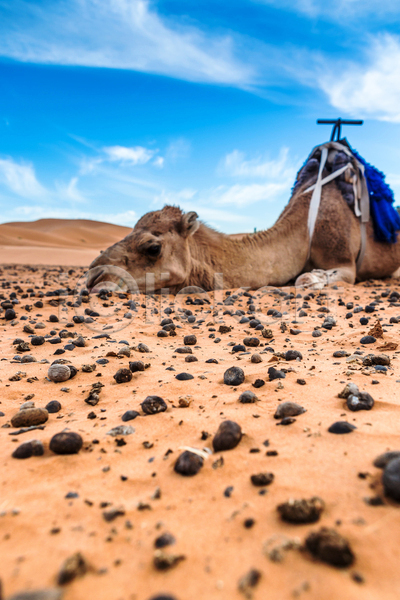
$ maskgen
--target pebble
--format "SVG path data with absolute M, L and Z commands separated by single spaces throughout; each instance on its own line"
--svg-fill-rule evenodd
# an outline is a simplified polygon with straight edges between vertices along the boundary
M 394 458 L 388 462 L 384 469 L 382 477 L 382 481 L 385 491 L 385 495 L 389 497 L 398 502 L 400 502 L 400 457 L 398 458 Z
M 347 398 L 347 406 L 351 411 L 368 410 L 372 409 L 374 405 L 374 401 L 371 395 L 365 392 L 360 392 L 359 396 L 355 395 L 349 395 Z
M 261 341 L 257 338 L 255 337 L 245 337 L 243 341 L 244 345 L 248 347 L 255 347 L 259 346 L 260 342 Z
M 139 416 L 140 413 L 134 410 L 128 410 L 121 416 L 122 421 L 126 422 L 134 419 Z
M 193 379 L 194 379 L 193 375 L 192 375 L 188 373 L 181 373 L 177 375 L 176 374 L 176 379 L 182 381 L 187 381 Z
M 200 456 L 190 451 L 184 451 L 178 458 L 175 463 L 174 468 L 175 472 L 182 475 L 187 476 L 193 476 L 197 474 L 203 466 L 205 460 Z
M 298 404 L 293 402 L 288 401 L 282 403 L 278 406 L 274 415 L 274 419 L 282 419 L 286 417 L 290 417 L 297 416 L 306 412 L 305 408 Z
M 374 460 L 373 465 L 378 468 L 383 469 L 384 469 L 389 462 L 394 459 L 400 459 L 400 451 L 389 451 L 380 455 Z
M 129 367 L 132 373 L 138 372 L 142 372 L 145 370 L 145 366 L 143 362 L 141 361 L 131 361 L 133 362 L 129 362 Z
M 239 385 L 243 383 L 245 378 L 244 371 L 239 367 L 231 367 L 225 371 L 223 380 L 226 385 L 234 386 Z
M 298 359 L 302 360 L 303 356 L 302 355 L 299 351 L 293 350 L 288 350 L 285 354 L 285 359 L 286 361 L 290 361 Z
M 197 339 L 196 335 L 192 334 L 185 336 L 183 341 L 185 346 L 189 346 L 197 344 Z
M 212 442 L 214 451 L 216 452 L 233 449 L 238 445 L 241 440 L 242 436 L 242 431 L 240 425 L 235 422 L 230 420 L 226 420 L 221 423 L 216 434 L 215 435 Z
M 313 523 L 318 521 L 325 507 L 325 503 L 318 497 L 314 497 L 308 500 L 304 499 L 297 500 L 295 499 L 290 499 L 290 500 L 277 506 L 277 509 L 282 519 L 283 520 L 290 523 L 302 524 L 309 523 Z
M 48 412 L 49 413 L 56 413 L 60 411 L 62 407 L 59 401 L 55 400 L 53 400 L 48 403 L 45 408 Z
M 353 395 L 358 396 L 360 393 L 358 386 L 352 382 L 349 382 L 342 391 L 338 395 L 339 398 L 347 399 L 349 395 Z
M 350 353 L 344 350 L 338 350 L 340 351 L 336 351 L 333 353 L 333 357 L 338 358 L 346 357 L 350 356 Z
M 192 354 L 192 350 L 190 346 L 182 346 L 184 347 L 179 347 L 175 349 L 175 352 L 179 354 Z
M 164 571 L 168 570 L 176 566 L 180 562 L 185 559 L 185 555 L 175 555 L 167 553 L 160 549 L 159 549 L 154 552 L 153 562 L 154 566 L 157 570 Z
M 24 592 L 20 592 L 8 597 L 7 600 L 62 600 L 63 594 L 63 590 L 56 588 L 49 588 L 45 589 L 33 590 Z
M 361 344 L 371 344 L 376 342 L 376 338 L 372 336 L 368 335 L 363 337 L 362 337 L 360 341 Z
M 110 435 L 112 437 L 131 435 L 131 434 L 135 433 L 135 429 L 131 426 L 121 425 L 113 428 L 109 431 L 108 431 L 106 435 Z
M 355 557 L 348 541 L 335 530 L 324 527 L 317 532 L 313 532 L 309 534 L 305 541 L 305 545 L 314 557 L 335 567 L 347 567 L 353 564 Z
M 273 482 L 274 478 L 274 474 L 269 472 L 260 472 L 262 473 L 255 474 L 250 476 L 251 482 L 253 485 L 258 487 L 270 485 Z
M 56 382 L 64 382 L 68 380 L 71 376 L 71 372 L 69 366 L 60 364 L 52 364 L 48 370 L 48 377 L 51 381 Z
M 16 448 L 12 454 L 12 458 L 22 459 L 29 458 L 32 456 L 42 456 L 44 453 L 44 447 L 42 442 L 38 440 L 31 440 L 20 445 Z
M 141 404 L 142 409 L 145 414 L 150 415 L 166 411 L 167 409 L 167 405 L 165 401 L 161 397 L 154 395 L 147 397 Z
M 72 432 L 61 432 L 56 434 L 51 438 L 49 447 L 51 451 L 57 454 L 64 455 L 71 454 L 75 454 L 79 452 L 82 447 L 83 443 L 82 437 L 78 433 Z
M 156 538 L 154 542 L 154 547 L 160 549 L 176 543 L 176 541 L 175 537 L 171 534 L 167 532 L 165 532 Z
M 251 356 L 251 363 L 257 364 L 262 362 L 262 357 L 260 356 L 261 355 L 256 353 Z
M 48 420 L 48 411 L 43 408 L 29 408 L 21 410 L 17 413 L 11 418 L 11 425 L 16 428 L 33 426 L 40 425 L 44 423 Z
M 237 344 L 233 346 L 232 347 L 232 353 L 243 352 L 247 351 L 246 350 L 246 347 L 242 344 Z
M 258 398 L 254 392 L 250 391 L 243 391 L 239 397 L 239 402 L 244 403 L 255 403 L 258 399 Z
M 63 564 L 58 574 L 57 581 L 58 585 L 64 585 L 71 582 L 76 578 L 85 575 L 89 569 L 89 566 L 86 560 L 80 552 L 76 552 L 76 553 L 66 559 Z
M 5 314 L 4 316 L 6 320 L 12 320 L 16 318 L 16 314 L 14 310 L 10 308 L 8 308 L 7 310 L 6 308 Z
M 117 371 L 113 377 L 115 380 L 117 384 L 124 383 L 128 382 L 132 380 L 132 372 L 130 369 L 126 368 L 122 368 Z
M 328 428 L 329 433 L 340 434 L 346 434 L 351 432 L 356 429 L 357 429 L 356 426 L 352 425 L 352 424 L 345 421 L 338 421 L 334 423 Z
M 272 381 L 276 379 L 282 379 L 286 377 L 285 373 L 283 371 L 275 369 L 274 367 L 270 367 L 268 370 L 269 380 Z
M 45 338 L 42 336 L 33 336 L 30 341 L 33 346 L 39 346 L 44 344 L 45 342 Z

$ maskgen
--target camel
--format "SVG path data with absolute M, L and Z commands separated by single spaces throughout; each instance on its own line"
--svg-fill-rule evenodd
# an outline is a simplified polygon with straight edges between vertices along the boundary
M 358 272 L 356 266 L 361 244 L 360 222 L 344 197 L 335 179 L 322 187 L 320 204 L 311 243 L 309 244 L 308 216 L 312 192 L 307 189 L 317 178 L 317 173 L 311 169 L 310 173 L 305 172 L 298 180 L 291 197 L 276 223 L 269 229 L 240 237 L 220 233 L 199 220 L 196 212 L 184 213 L 179 207 L 171 206 L 145 214 L 126 237 L 106 250 L 91 263 L 87 278 L 87 288 L 94 292 L 111 285 L 118 286 L 132 278 L 140 292 L 147 292 L 150 275 L 152 291 L 168 288 L 174 294 L 189 286 L 196 286 L 206 291 L 213 290 L 215 273 L 223 274 L 223 288 L 228 289 L 247 288 L 253 290 L 266 286 L 281 286 L 296 279 L 295 285 L 322 287 L 327 283 L 344 282 L 353 283 L 371 278 L 393 277 L 400 266 L 400 243 L 383 243 L 375 241 L 372 220 L 365 225 L 367 236 L 364 255 Z

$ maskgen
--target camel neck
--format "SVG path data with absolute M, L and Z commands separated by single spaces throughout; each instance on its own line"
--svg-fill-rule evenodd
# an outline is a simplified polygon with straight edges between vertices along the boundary
M 212 289 L 214 273 L 222 273 L 224 288 L 248 287 L 255 289 L 267 285 L 283 285 L 301 272 L 307 260 L 308 242 L 307 219 L 310 194 L 292 198 L 275 225 L 270 229 L 254 234 L 249 234 L 237 239 L 217 232 L 203 225 L 199 229 L 190 242 L 190 248 L 193 264 L 192 275 L 198 281 L 197 285 L 206 289 Z

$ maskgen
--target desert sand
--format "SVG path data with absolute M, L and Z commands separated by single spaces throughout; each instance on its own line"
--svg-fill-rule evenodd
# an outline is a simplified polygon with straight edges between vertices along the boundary
M 130 232 L 131 228 L 90 220 L 41 219 L 33 222 L 16 222 L 0 224 L 0 259 L 1 263 L 41 265 L 64 265 L 87 266 L 100 252 L 123 238 Z
M 319 600 L 398 599 L 400 587 L 399 548 L 400 504 L 386 496 L 382 484 L 382 470 L 373 465 L 374 458 L 389 450 L 400 450 L 399 427 L 400 368 L 397 349 L 399 324 L 389 319 L 400 316 L 399 284 L 395 279 L 339 286 L 319 292 L 287 288 L 282 295 L 235 291 L 210 294 L 205 304 L 193 304 L 194 297 L 73 296 L 73 291 L 85 269 L 70 267 L 1 266 L 0 361 L 1 486 L 0 521 L 2 546 L 1 577 L 5 599 L 29 590 L 50 589 L 65 600 L 148 600 L 157 596 L 181 600 L 292 599 Z M 306 538 L 323 527 L 333 529 L 347 540 L 355 561 L 341 569 L 323 561 L 304 548 Z M 283 521 L 276 507 L 292 499 L 308 499 L 319 497 L 325 507 L 316 523 L 295 524 Z M 62 408 L 36 429 L 24 432 L 10 422 L 26 401 L 41 409 L 56 399 Z M 239 425 L 243 435 L 233 450 L 213 451 L 213 439 L 221 423 L 229 419 Z M 350 381 L 376 401 L 371 410 L 351 412 L 339 394 Z M 58 455 L 48 448 L 53 435 L 65 431 L 79 433 L 84 443 L 78 454 Z M 203 455 L 203 466 L 195 475 L 185 476 L 173 470 L 179 456 L 188 449 Z M 47 377 L 51 362 L 62 358 L 78 370 L 74 377 L 58 384 Z M 39 439 L 45 454 L 22 459 L 11 456 L 22 443 Z M 288 401 L 297 403 L 306 411 L 285 421 L 273 417 L 278 407 Z M 117 384 L 114 375 L 134 361 L 143 361 L 144 370 L 132 373 L 132 380 Z M 77 553 L 81 553 L 81 569 L 72 570 L 70 582 L 60 583 L 63 564 Z M 143 402 L 149 395 L 163 398 L 166 411 L 145 415 Z M 236 385 L 224 384 L 224 372 L 233 366 L 243 370 L 244 382 Z M 368 354 L 388 356 L 390 364 L 384 368 L 364 364 Z M 338 420 L 357 426 L 352 432 L 340 435 L 327 431 Z M 360 343 L 378 322 L 383 327 L 372 344 Z M 251 475 L 274 474 L 268 485 L 254 486 Z M 238 401 L 242 391 L 253 391 L 257 398 L 252 404 Z M 157 335 L 165 318 L 172 319 L 172 334 Z M 103 383 L 97 399 L 87 402 L 94 383 Z M 281 371 L 286 377 L 270 381 L 269 367 Z M 263 323 L 265 331 L 249 326 L 254 317 Z M 132 421 L 121 420 L 128 410 L 139 413 Z M 118 426 L 133 427 L 114 436 L 108 433 Z M 233 347 L 255 337 L 254 346 Z M 195 344 L 184 343 L 185 336 L 195 334 Z M 180 373 L 191 374 L 192 380 L 177 380 Z M 289 361 L 288 349 L 302 354 Z M 269 309 L 278 310 L 283 316 L 266 315 Z M 15 315 L 5 316 L 11 301 Z M 327 327 L 326 317 L 333 317 L 335 325 Z M 347 351 L 340 358 L 332 355 L 339 350 Z M 162 541 L 175 542 L 157 550 Z M 83 365 L 96 365 L 92 372 Z

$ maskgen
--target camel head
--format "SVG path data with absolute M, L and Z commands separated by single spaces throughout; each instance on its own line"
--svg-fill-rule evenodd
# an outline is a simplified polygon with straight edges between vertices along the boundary
M 122 240 L 107 249 L 91 263 L 87 277 L 87 286 L 90 291 L 98 291 L 102 289 L 117 289 L 147 292 L 164 288 L 172 288 L 182 287 L 190 272 L 190 254 L 189 241 L 200 225 L 195 212 L 184 213 L 179 207 L 166 206 L 161 210 L 147 213 L 137 222 L 132 232 Z M 154 285 L 150 283 L 154 277 Z

